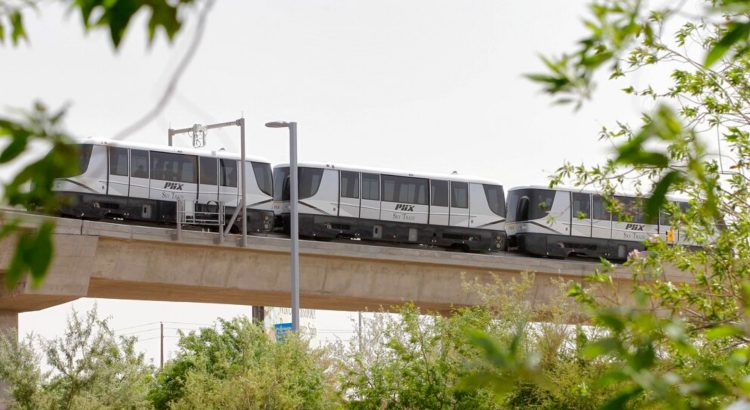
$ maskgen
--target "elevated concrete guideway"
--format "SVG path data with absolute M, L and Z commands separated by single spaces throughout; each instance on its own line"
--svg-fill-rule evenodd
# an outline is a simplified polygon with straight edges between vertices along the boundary
M 12 291 L 0 290 L 0 327 L 15 327 L 18 312 L 38 310 L 84 297 L 280 306 L 290 306 L 289 239 L 277 237 L 249 236 L 247 248 L 238 248 L 239 236 L 229 236 L 223 244 L 215 244 L 218 234 L 184 230 L 181 243 L 174 240 L 174 229 L 46 217 L 6 211 L 0 214 L 4 218 L 21 217 L 25 226 L 33 227 L 48 219 L 56 220 L 55 257 L 43 285 L 35 290 L 26 282 Z M 453 307 L 473 305 L 479 302 L 478 296 L 464 292 L 462 285 L 465 280 L 490 281 L 493 273 L 508 281 L 525 271 L 536 273 L 532 303 L 544 303 L 557 288 L 551 282 L 557 278 L 580 280 L 595 269 L 595 262 L 555 260 L 508 254 L 466 254 L 433 249 L 410 249 L 352 243 L 301 241 L 300 253 L 301 291 L 301 306 L 305 308 L 340 310 L 375 310 L 409 302 L 428 310 L 447 312 Z M 0 268 L 8 266 L 14 251 L 13 240 L 6 239 L 0 248 Z M 615 275 L 619 287 L 629 288 L 632 278 L 626 271 Z M 668 280 L 684 281 L 683 274 L 674 272 Z

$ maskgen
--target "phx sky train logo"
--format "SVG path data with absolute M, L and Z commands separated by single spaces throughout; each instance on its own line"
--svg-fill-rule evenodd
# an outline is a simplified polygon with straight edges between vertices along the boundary
M 395 210 L 398 211 L 406 211 L 413 212 L 414 210 L 414 205 L 402 204 L 398 203 L 400 204 L 397 204 Z
M 164 189 L 183 190 L 183 185 L 182 183 L 170 182 L 166 182 L 164 186 Z
M 625 228 L 627 230 L 639 231 L 643 231 L 644 229 L 644 225 L 629 223 L 628 223 Z

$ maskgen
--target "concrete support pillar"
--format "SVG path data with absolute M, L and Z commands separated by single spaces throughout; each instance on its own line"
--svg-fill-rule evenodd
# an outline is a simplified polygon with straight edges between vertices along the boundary
M 264 324 L 265 313 L 264 310 L 264 306 L 252 306 L 252 319 L 254 323 L 258 323 L 262 325 Z
M 0 310 L 0 331 L 4 332 L 7 331 L 12 331 L 17 332 L 18 328 L 18 312 L 4 310 Z
M 7 332 L 17 332 L 18 328 L 18 313 L 14 311 L 0 310 L 0 332 L 4 333 Z M 11 399 L 8 387 L 3 380 L 0 380 L 0 409 L 8 409 L 11 403 Z

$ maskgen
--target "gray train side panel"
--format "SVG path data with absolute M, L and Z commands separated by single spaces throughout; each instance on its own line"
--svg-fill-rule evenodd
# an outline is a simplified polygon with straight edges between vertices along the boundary
M 469 183 L 469 198 L 470 212 L 469 227 L 496 230 L 504 230 L 504 222 L 505 218 L 494 213 L 490 208 L 484 188 L 483 184 L 473 183 Z

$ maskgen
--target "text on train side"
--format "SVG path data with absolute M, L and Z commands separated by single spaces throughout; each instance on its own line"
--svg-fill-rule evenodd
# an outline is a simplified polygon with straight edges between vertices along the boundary
M 414 205 L 402 204 L 397 204 L 395 210 L 408 211 L 414 211 Z
M 167 182 L 166 182 L 164 186 L 164 189 L 170 189 L 179 190 L 183 190 L 183 183 Z

